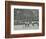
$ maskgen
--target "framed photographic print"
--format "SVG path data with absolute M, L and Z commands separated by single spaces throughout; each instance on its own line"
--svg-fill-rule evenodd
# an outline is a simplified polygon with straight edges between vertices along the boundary
M 5 38 L 10 38 L 23 37 L 29 37 L 40 36 L 44 36 L 45 34 L 45 4 L 44 3 L 40 3 L 30 2 L 24 2 L 10 1 L 5 1 Z

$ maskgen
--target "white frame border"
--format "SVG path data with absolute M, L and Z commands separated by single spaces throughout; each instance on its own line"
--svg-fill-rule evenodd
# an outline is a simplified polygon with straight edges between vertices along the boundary
M 11 34 L 19 34 L 31 33 L 42 33 L 42 7 L 38 6 L 27 6 L 15 5 L 11 5 Z M 14 31 L 14 8 L 26 9 L 39 9 L 39 30 L 18 30 Z M 18 32 L 19 32 L 20 33 L 18 33 Z

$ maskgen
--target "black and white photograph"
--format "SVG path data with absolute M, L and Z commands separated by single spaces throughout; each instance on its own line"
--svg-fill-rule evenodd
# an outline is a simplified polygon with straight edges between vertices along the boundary
M 14 8 L 14 30 L 30 30 L 35 29 L 39 29 L 39 10 L 37 9 L 22 9 L 16 8 L 18 9 Z

